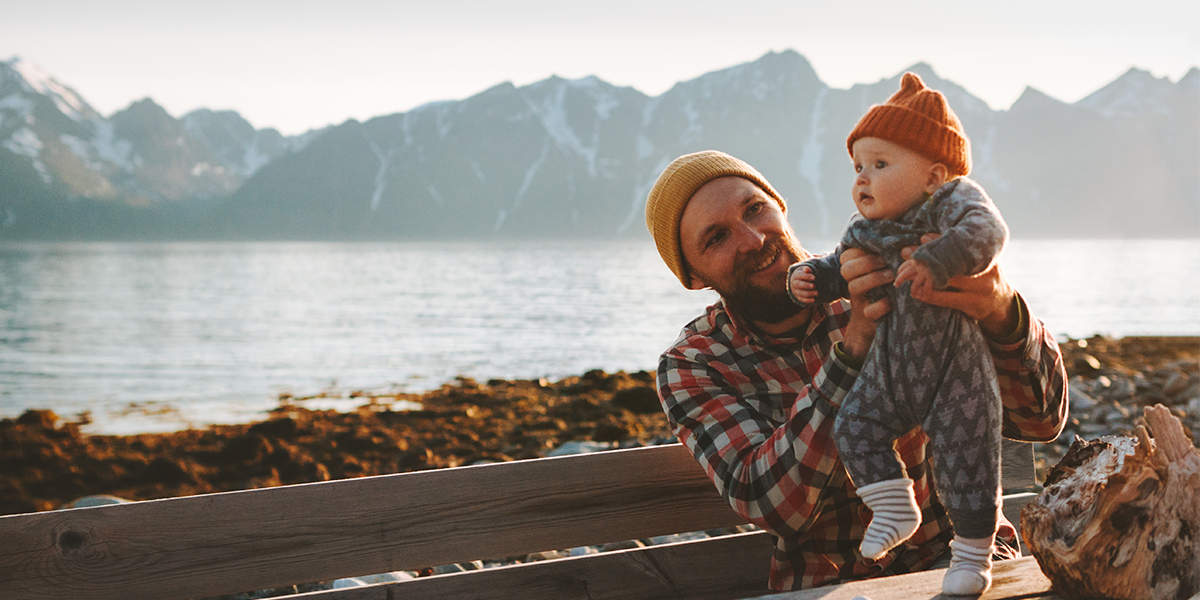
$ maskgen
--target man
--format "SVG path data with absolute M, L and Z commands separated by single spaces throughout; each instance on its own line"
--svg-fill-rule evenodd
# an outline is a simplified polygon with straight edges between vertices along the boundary
M 835 415 L 873 341 L 877 321 L 890 309 L 889 299 L 868 300 L 867 291 L 892 283 L 893 275 L 881 258 L 852 248 L 842 255 L 842 273 L 849 285 L 850 300 L 801 308 L 789 299 L 784 282 L 790 265 L 807 257 L 786 218 L 786 202 L 753 167 L 725 153 L 708 151 L 682 156 L 665 169 L 647 197 L 646 223 L 666 264 L 688 289 L 713 288 L 722 299 L 690 324 L 660 359 L 657 381 L 660 398 L 676 435 L 691 451 L 735 511 L 776 537 L 770 580 L 771 590 L 800 589 L 867 577 L 928 569 L 944 554 L 953 535 L 947 515 L 932 489 L 923 432 L 916 428 L 896 442 L 896 450 L 912 481 L 923 524 L 910 539 L 873 562 L 856 553 L 870 518 L 838 458 L 831 436 Z M 916 299 L 960 310 L 977 320 L 989 342 L 1004 399 L 1003 435 L 1017 440 L 1046 441 L 1058 436 L 1066 417 L 1065 374 L 1057 345 L 995 266 L 977 276 L 954 278 L 945 290 L 929 290 Z M 998 559 L 1018 557 L 1015 529 L 1002 517 L 995 548 Z

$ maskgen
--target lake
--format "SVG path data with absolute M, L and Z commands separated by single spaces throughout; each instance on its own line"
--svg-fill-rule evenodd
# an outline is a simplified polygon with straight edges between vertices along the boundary
M 715 293 L 685 291 L 660 261 L 649 239 L 632 241 L 346 243 L 0 243 L 0 417 L 13 417 L 28 408 L 49 408 L 66 417 L 90 411 L 92 432 L 128 433 L 261 418 L 283 394 L 327 396 L 304 405 L 347 409 L 357 405 L 350 392 L 417 392 L 433 389 L 457 377 L 552 380 L 593 370 L 653 370 L 659 352 L 672 342 L 681 327 L 715 299 Z M 1013 240 L 1000 260 L 1006 274 L 1057 336 L 1078 338 L 1094 335 L 1200 335 L 1200 240 Z M 831 249 L 833 240 L 807 244 L 817 253 Z

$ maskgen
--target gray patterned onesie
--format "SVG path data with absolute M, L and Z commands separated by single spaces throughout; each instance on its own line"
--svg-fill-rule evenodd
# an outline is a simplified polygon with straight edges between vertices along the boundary
M 929 436 L 937 495 L 948 510 L 956 534 L 970 539 L 994 535 L 1000 503 L 999 461 L 1001 404 L 999 388 L 989 348 L 976 322 L 959 311 L 926 304 L 910 297 L 910 281 L 897 288 L 888 285 L 884 293 L 891 294 L 892 310 L 878 323 L 877 334 L 855 384 L 844 399 L 835 421 L 834 439 L 845 467 L 857 487 L 907 476 L 892 443 L 917 425 Z M 894 221 L 858 219 L 852 222 L 834 253 L 805 262 L 816 276 L 817 302 L 826 303 L 849 295 L 840 272 L 840 255 L 845 248 L 856 247 L 880 254 L 894 271 L 903 261 L 899 253 L 905 246 L 921 246 L 913 256 L 928 265 L 938 287 L 943 287 L 951 276 L 979 273 L 991 265 L 1008 239 L 1007 227 L 987 194 L 972 180 L 962 177 L 944 185 L 929 198 Z M 919 244 L 923 233 L 940 233 L 942 237 L 926 245 Z

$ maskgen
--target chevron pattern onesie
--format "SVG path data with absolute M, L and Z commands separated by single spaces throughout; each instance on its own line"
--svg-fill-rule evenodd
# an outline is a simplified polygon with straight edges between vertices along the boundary
M 975 321 L 960 311 L 926 304 L 911 297 L 908 283 L 875 291 L 890 294 L 893 308 L 878 324 L 877 334 L 852 389 L 844 399 L 836 419 L 834 435 L 840 457 L 856 487 L 906 477 L 905 469 L 892 445 L 894 441 L 915 427 L 922 427 L 929 438 L 937 494 L 947 508 L 956 534 L 970 539 L 993 536 L 1000 504 L 999 464 L 1001 404 L 999 387 L 988 344 Z M 845 280 L 840 276 L 840 255 L 845 248 L 856 247 L 880 254 L 894 271 L 904 262 L 899 253 L 905 246 L 920 246 L 913 258 L 927 263 L 938 287 L 943 287 L 951 276 L 980 273 L 991 265 L 1007 241 L 1008 229 L 991 200 L 975 182 L 963 176 L 944 185 L 925 201 L 894 221 L 858 219 L 852 222 L 834 253 L 805 262 L 816 276 L 817 302 L 824 303 L 849 296 Z M 926 233 L 941 233 L 941 238 L 921 246 L 920 236 Z

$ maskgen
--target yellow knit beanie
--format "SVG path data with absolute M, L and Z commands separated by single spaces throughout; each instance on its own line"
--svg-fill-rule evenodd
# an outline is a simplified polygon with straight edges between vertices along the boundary
M 722 152 L 710 150 L 684 155 L 674 160 L 658 178 L 648 196 L 646 204 L 646 222 L 661 257 L 684 286 L 690 288 L 687 266 L 682 254 L 679 236 L 680 221 L 687 203 L 699 188 L 714 179 L 726 176 L 737 176 L 749 180 L 778 202 L 782 211 L 786 214 L 786 202 L 756 169 L 743 161 Z
M 971 168 L 970 144 L 961 123 L 941 92 L 927 88 L 918 75 L 907 71 L 902 78 L 900 89 L 885 104 L 872 106 L 859 122 L 847 140 L 847 148 L 852 152 L 854 142 L 861 138 L 872 137 L 883 139 L 907 148 L 932 161 L 946 165 L 952 178 L 968 175 Z

